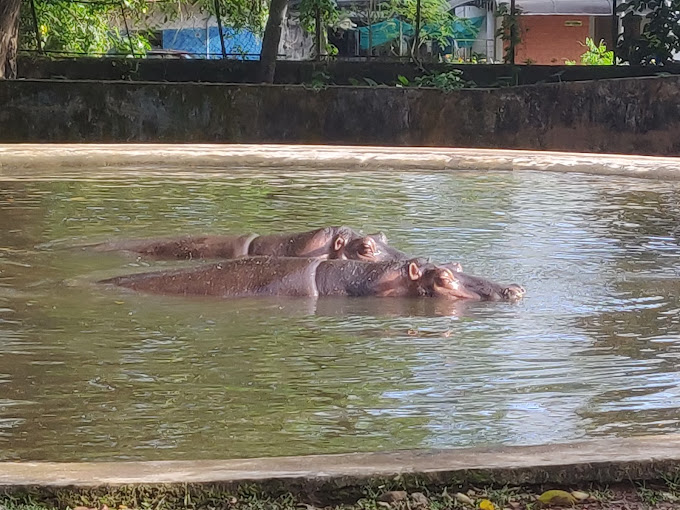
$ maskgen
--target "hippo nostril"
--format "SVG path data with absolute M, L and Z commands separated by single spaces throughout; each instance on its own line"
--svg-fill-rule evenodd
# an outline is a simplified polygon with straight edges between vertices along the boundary
M 518 299 L 522 297 L 526 293 L 525 289 L 521 286 L 516 284 L 513 284 L 506 288 L 502 290 L 502 294 L 504 298 L 509 299 Z

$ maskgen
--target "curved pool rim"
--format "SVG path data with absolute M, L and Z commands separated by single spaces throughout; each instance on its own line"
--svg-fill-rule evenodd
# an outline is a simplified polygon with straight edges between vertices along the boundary
M 106 167 L 111 169 L 140 166 L 161 161 L 166 168 L 181 168 L 190 172 L 192 167 L 220 168 L 245 166 L 250 167 L 270 166 L 315 169 L 330 167 L 363 170 L 486 171 L 519 171 L 576 172 L 597 175 L 611 175 L 673 181 L 680 180 L 680 158 L 669 157 L 494 149 L 354 146 L 250 144 L 194 144 L 188 145 L 163 144 L 0 144 L 0 177 L 19 176 L 30 168 L 32 177 L 36 176 L 35 165 L 40 164 L 40 173 L 49 173 L 64 168 L 77 169 L 84 166 Z

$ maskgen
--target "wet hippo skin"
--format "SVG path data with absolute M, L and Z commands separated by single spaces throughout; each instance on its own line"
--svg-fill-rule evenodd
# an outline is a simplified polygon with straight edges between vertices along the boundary
M 91 247 L 97 251 L 126 251 L 157 259 L 196 259 L 213 258 L 228 259 L 246 256 L 310 257 L 325 259 L 345 259 L 375 261 L 388 260 L 402 260 L 408 258 L 405 254 L 389 246 L 386 237 L 381 233 L 363 236 L 348 227 L 335 226 L 299 233 L 260 235 L 254 234 L 227 236 L 207 235 L 157 239 L 124 240 L 98 244 Z
M 461 274 L 428 262 L 424 259 L 413 259 L 404 261 L 368 262 L 349 260 L 323 260 L 315 258 L 257 257 L 246 257 L 193 268 L 145 273 L 116 277 L 99 282 L 116 285 L 139 291 L 158 294 L 228 297 L 267 296 L 348 296 L 403 297 L 436 297 L 448 299 L 486 300 L 492 298 L 492 292 L 482 292 L 482 278 L 472 277 L 472 290 L 460 281 Z M 502 299 L 515 299 L 522 295 L 503 297 L 503 292 L 498 292 Z

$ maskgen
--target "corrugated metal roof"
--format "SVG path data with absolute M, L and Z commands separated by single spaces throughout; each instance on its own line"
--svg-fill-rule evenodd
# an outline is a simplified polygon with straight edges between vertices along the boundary
M 612 0 L 516 0 L 516 6 L 522 10 L 522 14 L 531 15 L 582 15 L 603 16 L 612 14 Z M 369 0 L 336 0 L 338 6 L 359 5 L 367 5 Z M 469 3 L 478 3 L 471 0 L 448 0 L 452 7 Z M 498 0 L 498 3 L 504 3 L 509 4 L 509 0 Z
M 516 6 L 526 15 L 586 15 L 599 16 L 612 15 L 612 0 L 516 0 Z M 503 0 L 503 3 L 509 3 L 509 0 Z

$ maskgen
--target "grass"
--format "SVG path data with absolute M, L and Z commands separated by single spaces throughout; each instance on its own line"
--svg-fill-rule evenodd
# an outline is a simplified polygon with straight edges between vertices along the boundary
M 613 491 L 607 486 L 600 488 L 595 488 L 589 491 L 587 491 L 593 499 L 601 503 L 607 503 L 612 501 L 614 497 Z
M 476 510 L 483 499 L 491 501 L 497 510 L 507 509 L 538 510 L 537 498 L 543 491 L 558 488 L 553 486 L 535 487 L 460 485 L 453 481 L 445 485 L 425 484 L 422 480 L 400 477 L 376 480 L 362 487 L 325 485 L 307 494 L 304 486 L 297 487 L 308 496 L 300 496 L 275 483 L 268 487 L 252 484 L 235 487 L 208 484 L 160 485 L 151 486 L 135 485 L 76 490 L 43 488 L 39 490 L 5 493 L 0 492 L 0 510 L 66 510 L 81 507 L 116 510 L 313 510 L 324 508 L 333 510 Z M 610 486 L 571 487 L 564 490 L 581 489 L 590 496 L 587 502 L 576 503 L 575 508 L 606 510 L 623 508 L 629 502 L 649 508 L 670 503 L 680 505 L 680 469 L 676 472 L 660 475 L 654 484 L 645 483 Z M 404 500 L 387 504 L 380 499 L 388 491 L 407 491 L 409 496 Z M 411 495 L 420 491 L 427 499 L 427 504 L 419 507 Z M 468 495 L 473 504 L 462 503 L 454 496 L 459 492 Z
M 647 505 L 653 506 L 657 504 L 662 501 L 662 499 L 659 491 L 648 488 L 644 483 L 637 486 L 636 491 L 641 501 Z

